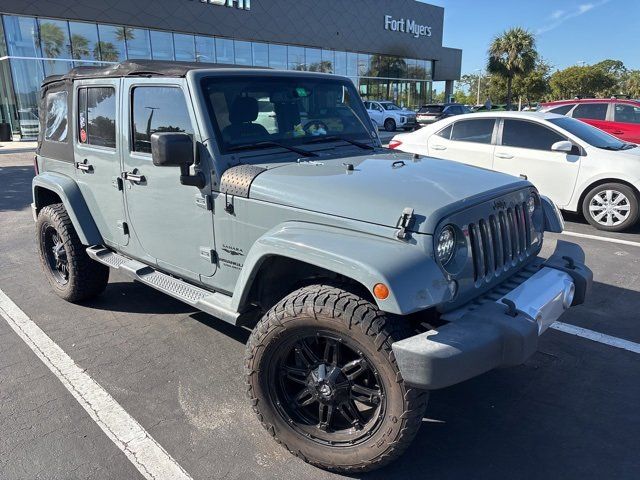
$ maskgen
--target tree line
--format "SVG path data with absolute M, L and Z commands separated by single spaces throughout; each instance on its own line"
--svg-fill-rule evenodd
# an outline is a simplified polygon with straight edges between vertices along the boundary
M 640 98 L 640 70 L 628 69 L 621 60 L 607 59 L 592 65 L 585 64 L 572 66 L 562 69 L 556 69 L 540 55 L 536 48 L 535 36 L 523 28 L 514 28 L 504 32 L 493 40 L 489 48 L 485 75 L 467 74 L 462 76 L 455 94 L 456 101 L 467 104 L 475 104 L 478 100 L 478 85 L 480 92 L 480 103 L 484 104 L 488 97 L 493 104 L 530 103 L 584 97 L 606 98 L 616 95 Z

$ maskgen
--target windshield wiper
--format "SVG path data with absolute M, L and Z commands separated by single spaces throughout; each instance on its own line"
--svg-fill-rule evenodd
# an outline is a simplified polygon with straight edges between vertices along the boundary
M 370 150 L 374 150 L 375 147 L 361 142 L 346 138 L 334 135 L 333 136 L 323 136 L 317 137 L 307 142 L 303 142 L 306 144 L 322 143 L 326 142 L 339 141 L 343 141 L 349 143 L 362 149 Z
M 270 141 L 262 141 L 257 143 L 233 146 L 226 150 L 230 152 L 257 149 L 261 149 L 277 147 L 285 149 L 306 157 L 318 157 L 318 154 L 309 151 L 284 144 L 278 142 Z

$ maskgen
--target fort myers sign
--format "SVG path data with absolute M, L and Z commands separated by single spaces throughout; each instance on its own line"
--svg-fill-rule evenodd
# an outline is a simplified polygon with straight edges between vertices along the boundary
M 431 37 L 432 31 L 431 33 L 432 27 L 430 26 L 419 24 L 414 20 L 402 18 L 396 19 L 390 15 L 385 15 L 385 29 L 391 31 L 410 34 L 416 38 L 425 37 Z

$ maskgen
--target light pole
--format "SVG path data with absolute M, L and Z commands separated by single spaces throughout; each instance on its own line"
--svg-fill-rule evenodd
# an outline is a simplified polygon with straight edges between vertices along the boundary
M 479 72 L 478 74 L 477 93 L 477 100 L 476 105 L 480 105 L 480 87 L 482 75 L 482 71 L 481 69 L 477 69 L 474 71 Z

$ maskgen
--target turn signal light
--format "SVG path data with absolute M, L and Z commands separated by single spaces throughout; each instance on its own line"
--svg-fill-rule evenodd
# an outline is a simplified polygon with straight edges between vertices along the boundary
M 389 148 L 392 149 L 396 149 L 402 145 L 402 142 L 398 140 L 391 140 L 389 144 Z
M 388 298 L 390 293 L 389 288 L 385 285 L 381 283 L 379 283 L 374 286 L 373 291 L 375 297 L 380 300 L 384 300 Z

